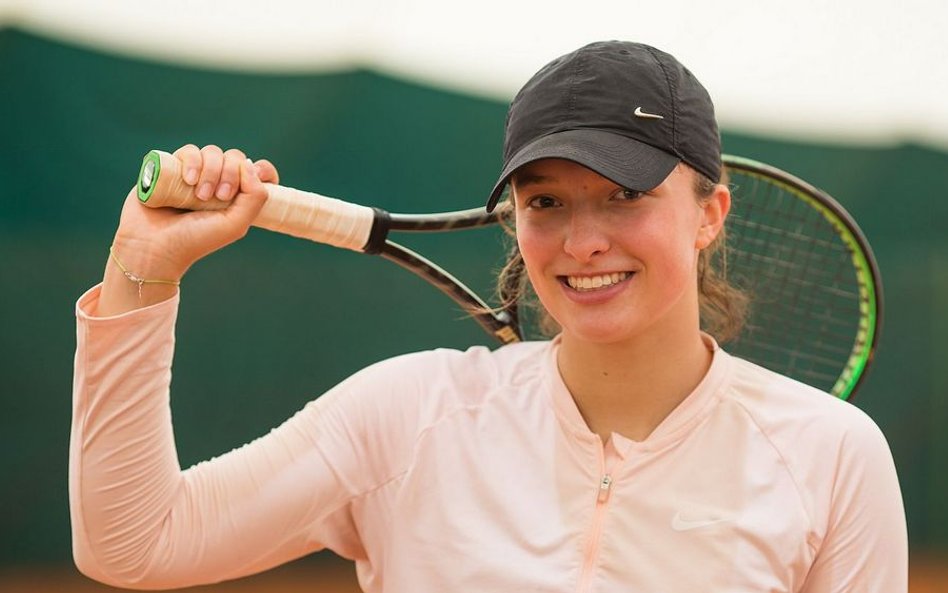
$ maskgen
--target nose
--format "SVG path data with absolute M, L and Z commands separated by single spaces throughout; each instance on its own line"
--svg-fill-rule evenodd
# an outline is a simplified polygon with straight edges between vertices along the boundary
M 571 216 L 564 241 L 564 251 L 578 261 L 584 263 L 609 250 L 610 244 L 608 236 L 607 227 L 599 218 L 584 211 L 576 211 Z

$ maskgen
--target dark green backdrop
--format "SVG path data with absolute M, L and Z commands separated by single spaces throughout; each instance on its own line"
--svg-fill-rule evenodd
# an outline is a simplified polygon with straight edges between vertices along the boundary
M 123 197 L 134 180 L 142 154 L 151 148 L 172 149 L 186 142 L 235 146 L 278 163 L 284 183 L 399 211 L 469 208 L 482 202 L 498 169 L 505 105 L 412 84 L 367 71 L 305 76 L 262 76 L 181 69 L 87 51 L 14 30 L 0 31 L 0 354 L 0 565 L 67 562 L 70 555 L 66 483 L 75 299 L 100 278 Z M 182 463 L 186 465 L 229 449 L 268 430 L 336 381 L 370 362 L 409 350 L 490 342 L 441 295 L 386 262 L 255 230 L 247 239 L 199 263 L 184 279 L 174 382 L 174 413 Z M 948 381 L 945 368 L 948 357 L 948 153 L 910 144 L 873 149 L 799 143 L 724 133 L 725 151 L 776 164 L 826 189 L 851 210 L 875 248 L 884 277 L 888 309 L 877 363 L 856 402 L 875 418 L 889 438 L 901 476 L 913 547 L 948 550 L 948 436 Z M 479 230 L 452 240 L 415 241 L 480 290 L 487 289 L 500 255 L 498 235 Z

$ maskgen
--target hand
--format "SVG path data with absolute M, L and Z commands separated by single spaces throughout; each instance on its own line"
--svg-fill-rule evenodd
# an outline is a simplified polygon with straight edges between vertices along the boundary
M 214 198 L 233 203 L 223 210 L 189 212 L 164 208 L 148 208 L 139 203 L 133 189 L 126 198 L 114 244 L 125 266 L 141 277 L 177 280 L 199 259 L 243 237 L 267 199 L 262 182 L 278 183 L 279 173 L 269 161 L 261 160 L 251 164 L 242 150 L 232 149 L 225 152 L 215 145 L 199 149 L 193 145 L 187 145 L 175 151 L 174 156 L 180 160 L 185 182 L 196 187 L 196 193 L 201 200 Z
M 212 197 L 233 203 L 225 209 L 209 211 L 184 211 L 168 208 L 149 208 L 139 202 L 134 187 L 127 195 L 113 243 L 115 255 L 131 273 L 144 279 L 177 281 L 199 259 L 243 237 L 268 198 L 263 182 L 277 183 L 280 178 L 276 169 L 267 159 L 251 162 L 242 151 L 235 149 L 223 151 L 218 146 L 206 146 L 201 149 L 194 145 L 185 145 L 173 153 L 180 160 L 185 182 L 196 187 L 199 198 L 208 200 Z M 115 314 L 164 300 L 174 293 L 175 288 L 166 284 L 145 284 L 140 297 L 137 285 L 123 275 L 114 262 L 108 261 L 98 308 L 98 315 Z

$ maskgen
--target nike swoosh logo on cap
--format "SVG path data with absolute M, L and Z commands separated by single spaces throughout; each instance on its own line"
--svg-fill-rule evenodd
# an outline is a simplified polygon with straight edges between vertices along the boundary
M 642 111 L 641 105 L 634 110 L 634 115 L 637 117 L 647 119 L 664 119 L 664 117 L 660 115 L 646 112 Z

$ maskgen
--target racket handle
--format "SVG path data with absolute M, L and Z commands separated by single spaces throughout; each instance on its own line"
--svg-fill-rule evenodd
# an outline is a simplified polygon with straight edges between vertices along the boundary
M 373 225 L 377 216 L 384 215 L 381 211 L 313 193 L 267 183 L 268 200 L 252 224 L 257 227 L 342 248 L 363 252 L 369 250 L 378 239 L 372 235 Z M 149 207 L 170 207 L 189 210 L 215 210 L 227 208 L 230 203 L 216 199 L 200 200 L 195 193 L 196 188 L 184 182 L 180 160 L 170 153 L 152 150 L 144 158 L 137 185 L 137 194 L 141 203 Z

